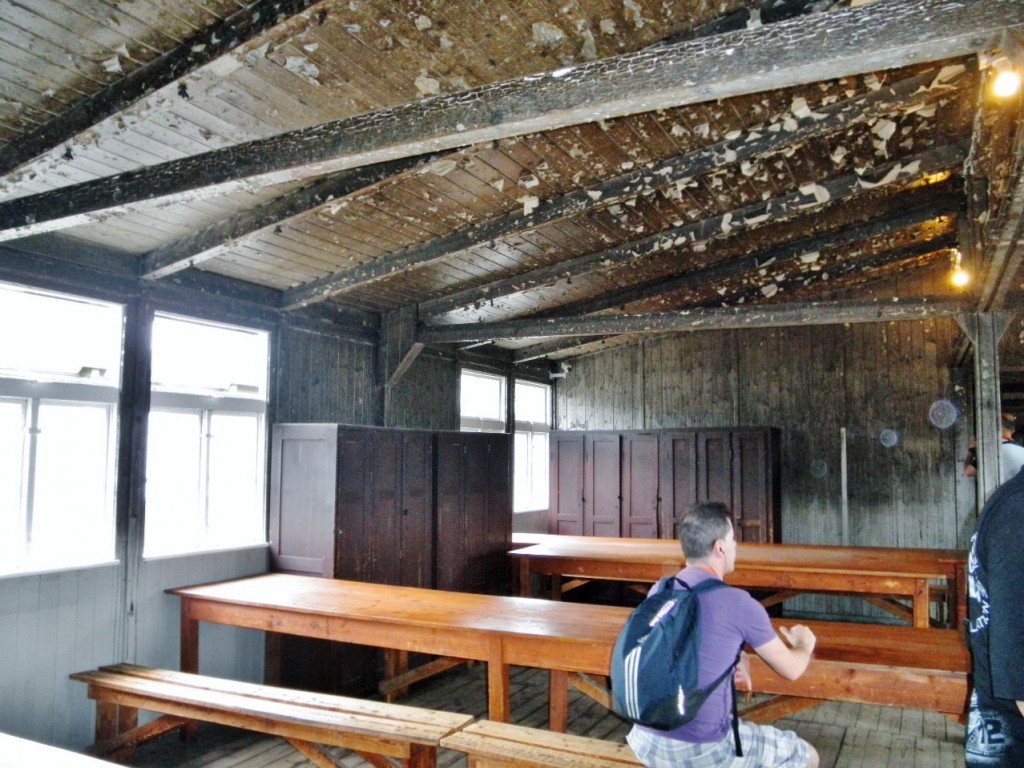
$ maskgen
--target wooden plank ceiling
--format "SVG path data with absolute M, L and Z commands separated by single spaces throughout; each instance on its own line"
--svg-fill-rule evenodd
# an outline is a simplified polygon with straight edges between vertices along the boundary
M 1021 98 L 996 101 L 987 88 L 999 63 L 1019 64 L 1024 5 L 1014 0 L 882 0 L 858 3 L 824 0 L 147 0 L 37 0 L 0 6 L 0 259 L 39 269 L 97 270 L 251 297 L 281 312 L 360 319 L 371 326 L 389 313 L 416 318 L 418 343 L 485 347 L 516 361 L 572 357 L 653 332 L 990 311 L 1021 306 Z M 967 289 L 952 288 L 948 280 L 955 248 L 974 279 Z

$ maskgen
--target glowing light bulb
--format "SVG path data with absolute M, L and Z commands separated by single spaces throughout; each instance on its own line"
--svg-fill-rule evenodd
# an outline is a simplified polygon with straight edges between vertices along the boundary
M 1015 71 L 1011 69 L 1000 69 L 993 83 L 993 93 L 998 97 L 1003 98 L 1007 98 L 1016 94 L 1020 88 L 1021 82 L 1020 75 Z
M 952 269 L 950 276 L 950 280 L 953 285 L 959 288 L 965 287 L 970 281 L 970 275 L 962 266 L 962 255 L 959 249 L 953 249 L 951 253 Z
M 950 279 L 953 285 L 961 288 L 967 286 L 970 281 L 970 275 L 959 265 L 955 265 Z

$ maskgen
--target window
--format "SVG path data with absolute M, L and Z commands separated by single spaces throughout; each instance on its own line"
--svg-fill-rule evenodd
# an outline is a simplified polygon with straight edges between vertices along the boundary
M 0 574 L 56 570 L 114 561 L 116 436 L 124 308 L 118 305 L 0 283 L 0 327 L 7 329 L 0 337 Z
M 490 431 L 501 432 L 505 431 L 506 415 L 506 379 L 502 376 L 463 369 L 460 378 L 460 422 L 462 431 Z
M 550 430 L 551 388 L 547 385 L 517 380 L 515 384 L 515 403 L 513 509 L 517 512 L 547 509 L 548 504 L 548 434 Z M 505 431 L 506 395 L 506 379 L 501 376 L 463 369 L 460 378 L 460 422 L 462 431 Z
M 515 383 L 514 485 L 514 512 L 521 512 L 547 509 L 549 504 L 549 490 L 548 475 L 549 461 L 548 444 L 551 416 L 551 386 L 518 380 Z
M 144 556 L 151 557 L 250 545 L 266 542 L 264 507 L 266 426 L 265 422 L 269 340 L 266 332 L 209 323 L 157 313 L 153 326 L 152 392 L 147 447 L 146 508 Z

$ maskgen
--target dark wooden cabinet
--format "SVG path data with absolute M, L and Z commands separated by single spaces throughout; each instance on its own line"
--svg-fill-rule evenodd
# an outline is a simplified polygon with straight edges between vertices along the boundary
M 436 434 L 436 587 L 441 589 L 499 594 L 508 594 L 510 582 L 508 554 L 511 538 L 510 491 L 510 442 L 507 436 L 493 433 L 467 433 L 445 432 Z
M 677 522 L 688 506 L 699 501 L 723 501 L 734 511 L 738 541 L 777 541 L 779 536 L 779 512 L 777 431 L 769 428 L 701 429 L 607 432 L 552 432 L 551 441 L 549 532 L 565 534 L 628 537 L 675 538 Z
M 438 432 L 325 424 L 279 424 L 273 426 L 270 489 L 270 522 L 271 561 L 273 570 L 327 577 L 431 588 L 509 594 L 511 577 L 506 555 L 511 546 L 511 435 L 499 433 Z M 301 688 L 362 693 L 376 685 L 376 650 L 287 636 L 282 642 L 281 683 Z
M 737 541 L 760 542 L 779 541 L 779 478 L 778 431 L 770 428 L 740 428 L 714 430 L 670 430 L 660 434 L 660 490 L 659 537 L 674 538 L 678 535 L 677 523 L 688 506 L 701 501 L 722 501 L 732 510 L 736 524 Z

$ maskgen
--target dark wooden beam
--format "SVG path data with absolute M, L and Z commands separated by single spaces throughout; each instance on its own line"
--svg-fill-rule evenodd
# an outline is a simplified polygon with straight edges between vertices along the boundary
M 822 181 L 819 185 L 829 198 L 825 201 L 799 190 L 765 201 L 759 202 L 617 246 L 541 267 L 500 280 L 454 293 L 442 298 L 421 303 L 419 309 L 421 318 L 435 317 L 455 309 L 513 294 L 580 275 L 595 269 L 661 255 L 668 250 L 687 247 L 673 245 L 677 241 L 699 242 L 723 236 L 723 223 L 729 222 L 730 235 L 742 235 L 771 218 L 773 223 L 818 212 L 827 205 L 854 199 L 887 184 L 901 184 L 959 166 L 966 153 L 966 145 L 956 144 L 939 148 L 870 169 L 870 179 L 853 173 Z M 913 169 L 912 175 L 903 169 Z
M 520 209 L 421 244 L 417 244 L 364 264 L 341 271 L 285 292 L 284 308 L 297 307 L 354 289 L 405 270 L 425 265 L 486 242 L 535 228 L 558 219 L 577 215 L 640 194 L 646 194 L 669 187 L 679 181 L 758 156 L 770 154 L 789 144 L 824 136 L 847 127 L 853 122 L 868 120 L 881 115 L 920 107 L 954 90 L 949 81 L 935 82 L 937 71 L 929 71 L 857 97 L 816 109 L 815 114 L 799 117 L 794 128 L 787 129 L 784 122 L 775 116 L 750 127 L 739 136 L 712 144 L 663 162 L 612 178 L 592 187 L 577 190 L 541 203 L 528 214 Z M 779 130 L 766 130 L 766 124 L 774 124 Z M 426 311 L 439 315 L 437 308 L 429 307 Z
M 888 268 L 908 262 L 915 262 L 955 245 L 955 236 L 951 233 L 930 241 L 919 243 L 861 258 L 842 259 L 817 272 L 801 270 L 777 282 L 779 295 L 796 294 L 816 283 L 828 282 L 831 290 L 841 290 L 857 278 L 881 273 Z M 591 338 L 569 338 L 557 337 L 514 351 L 514 358 L 517 364 L 551 356 L 562 356 L 566 353 L 581 354 L 608 345 L 610 336 L 596 342 Z M 716 309 L 725 303 L 737 309 L 745 307 L 750 310 L 757 308 L 754 303 L 763 299 L 759 285 L 717 297 L 715 302 L 696 306 L 677 307 L 677 311 Z M 827 306 L 821 305 L 817 324 L 826 324 L 848 322 L 842 314 L 830 321 Z M 764 309 L 780 305 L 775 303 L 761 303 L 760 307 Z M 800 304 L 796 299 L 792 304 Z
M 206 228 L 147 253 L 141 260 L 140 271 L 144 278 L 157 279 L 213 258 L 227 246 L 236 247 L 239 242 L 269 228 L 283 225 L 286 221 L 378 182 L 436 159 L 440 155 L 428 154 L 401 159 L 334 173 L 307 186 L 250 210 L 230 216 Z
M 958 200 L 952 196 L 945 196 L 935 204 L 908 210 L 901 208 L 901 212 L 894 215 L 872 220 L 746 255 L 718 262 L 704 268 L 606 293 L 592 298 L 560 305 L 553 310 L 532 314 L 531 317 L 568 317 L 590 314 L 678 291 L 728 279 L 770 264 L 775 268 L 791 263 L 798 263 L 805 254 L 844 248 L 853 248 L 859 243 L 889 233 L 894 233 L 935 220 L 957 210 Z M 940 230 L 933 227 L 926 233 L 933 241 Z
M 207 27 L 172 50 L 143 65 L 94 94 L 80 101 L 51 120 L 6 147 L 0 155 L 0 175 L 5 175 L 22 164 L 59 145 L 104 119 L 124 109 L 141 98 L 210 62 L 215 58 L 309 7 L 320 0 L 255 0 L 234 14 Z
M 522 339 L 619 334 L 640 334 L 790 326 L 917 320 L 958 315 L 964 309 L 961 304 L 950 300 L 926 297 L 903 299 L 894 297 L 886 300 L 847 303 L 835 301 L 813 302 L 802 304 L 679 310 L 667 312 L 589 316 L 581 318 L 556 318 L 439 326 L 420 326 L 416 339 L 424 344 L 467 342 L 500 339 Z
M 238 188 L 241 184 L 286 182 L 391 159 L 581 123 L 792 86 L 871 71 L 947 59 L 990 48 L 1006 30 L 1024 28 L 1024 5 L 1017 0 L 881 0 L 870 4 L 643 51 L 486 86 L 453 95 L 435 97 L 11 201 L 0 205 L 0 239 L 10 239 L 103 218 L 117 211 L 187 199 L 201 189 L 207 194 Z

